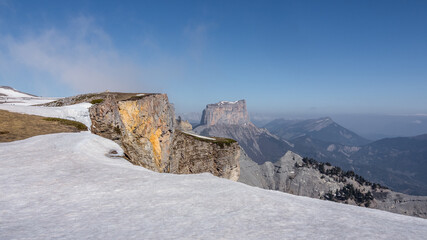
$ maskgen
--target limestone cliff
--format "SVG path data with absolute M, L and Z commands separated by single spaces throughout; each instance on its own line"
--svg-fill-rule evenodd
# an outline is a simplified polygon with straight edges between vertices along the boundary
M 214 104 L 208 104 L 202 114 L 201 125 L 205 125 L 210 126 L 218 124 L 225 124 L 232 125 L 230 124 L 240 125 L 244 125 L 250 122 L 249 119 L 248 113 L 246 108 L 246 104 L 245 100 L 238 100 L 240 101 L 232 102 L 222 101 L 218 103 Z
M 212 141 L 201 136 L 185 134 L 179 130 L 191 130 L 191 126 L 182 121 L 176 122 L 173 106 L 169 103 L 167 94 L 138 94 L 104 93 L 89 97 L 94 104 L 90 109 L 90 115 L 92 122 L 92 132 L 115 141 L 122 146 L 129 161 L 136 165 L 140 165 L 153 171 L 182 174 L 209 172 L 216 176 L 227 178 L 237 181 L 240 172 L 239 163 L 239 145 L 232 139 L 216 139 Z M 89 99 L 85 95 L 77 97 L 79 99 Z M 61 102 L 73 102 L 78 101 L 68 99 Z
M 292 149 L 291 145 L 285 141 L 273 135 L 266 129 L 259 128 L 252 124 L 249 119 L 245 100 L 242 100 L 234 102 L 227 102 L 223 101 L 215 104 L 208 104 L 202 114 L 201 125 L 195 127 L 194 132 L 206 136 L 211 136 L 231 138 L 237 140 L 242 147 L 251 159 L 261 164 L 267 161 L 276 161 L 288 151 Z
M 139 94 L 127 99 L 118 100 L 116 95 L 111 94 L 102 102 L 95 105 L 90 108 L 90 114 L 92 121 L 92 132 L 99 135 L 118 141 L 123 147 L 130 161 L 134 164 L 159 172 L 169 172 L 170 158 L 170 152 L 175 122 L 174 117 L 174 111 L 169 102 L 166 94 Z
M 216 176 L 230 179 L 234 181 L 238 180 L 240 173 L 239 156 L 240 158 L 240 148 L 237 142 L 231 139 L 213 138 L 207 138 L 190 133 L 180 131 L 176 131 L 174 135 L 172 157 L 173 161 L 170 169 L 172 173 L 181 173 L 186 174 L 208 172 Z

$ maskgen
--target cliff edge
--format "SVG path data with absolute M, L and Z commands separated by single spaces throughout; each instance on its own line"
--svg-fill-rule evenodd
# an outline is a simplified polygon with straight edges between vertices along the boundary
M 240 170 L 239 163 L 240 149 L 238 143 L 230 139 L 216 139 L 212 140 L 206 139 L 201 136 L 187 134 L 181 130 L 187 128 L 177 123 L 173 107 L 170 103 L 166 94 L 154 93 L 121 93 L 105 92 L 96 94 L 85 94 L 59 100 L 48 104 L 48 106 L 58 106 L 69 105 L 84 102 L 89 102 L 93 104 L 89 110 L 92 123 L 91 129 L 93 133 L 112 140 L 121 145 L 128 160 L 132 163 L 157 172 L 183 174 L 209 172 L 216 176 L 230 179 L 235 181 L 239 178 Z
M 203 111 L 201 121 L 201 125 L 211 126 L 219 124 L 236 125 L 245 125 L 250 123 L 248 113 L 246 107 L 246 100 L 240 100 L 234 102 L 222 101 L 218 103 L 212 104 L 208 104 Z

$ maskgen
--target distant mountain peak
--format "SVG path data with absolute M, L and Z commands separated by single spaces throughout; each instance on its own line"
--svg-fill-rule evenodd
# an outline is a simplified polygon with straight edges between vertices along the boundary
M 267 129 L 260 129 L 250 122 L 246 106 L 246 100 L 240 100 L 232 102 L 223 101 L 213 104 L 208 104 L 203 111 L 203 113 L 200 125 L 194 128 L 193 131 L 203 136 L 231 138 L 239 142 L 240 145 L 253 160 L 259 163 L 263 163 L 267 161 L 274 161 L 280 158 L 285 152 L 293 147 L 291 144 L 270 133 Z
M 329 117 L 322 117 L 322 118 L 302 120 L 275 120 L 269 123 L 265 126 L 270 132 L 283 138 L 287 140 L 293 140 L 302 137 L 309 137 L 331 143 L 338 143 L 343 145 L 356 146 L 365 144 L 369 142 L 369 141 L 359 136 L 355 133 L 341 126 L 335 122 Z
M 320 118 L 316 120 L 313 123 L 309 124 L 309 131 L 319 131 L 324 128 L 330 125 L 336 123 L 329 117 L 323 117 L 325 118 Z
M 0 96 L 20 98 L 31 97 L 37 97 L 37 96 L 30 94 L 19 91 L 9 86 L 0 86 Z
M 208 104 L 203 112 L 201 120 L 201 125 L 205 125 L 210 126 L 219 124 L 236 125 L 244 125 L 250 123 L 249 117 L 246 106 L 246 100 L 240 100 L 232 102 L 226 101 L 221 101 L 217 103 L 213 104 Z

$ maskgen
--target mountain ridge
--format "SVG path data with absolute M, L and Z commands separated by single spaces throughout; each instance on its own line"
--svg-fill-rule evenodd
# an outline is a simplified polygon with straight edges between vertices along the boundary
M 343 127 L 335 122 L 329 117 L 323 117 L 323 118 L 300 120 L 293 120 L 277 119 L 267 123 L 264 127 L 268 129 L 272 133 L 287 140 L 291 141 L 296 138 L 306 136 L 318 139 L 326 142 L 337 143 L 344 145 L 355 146 L 365 145 L 370 142 L 370 141 Z
M 344 171 L 340 168 L 327 163 L 318 162 L 310 158 L 304 158 L 293 152 L 289 151 L 276 162 L 266 162 L 261 165 L 256 164 L 247 155 L 242 154 L 240 159 L 241 173 L 239 181 L 246 184 L 266 189 L 280 191 L 302 196 L 327 200 L 354 205 L 379 209 L 395 213 L 427 218 L 427 196 L 412 196 L 392 191 L 378 184 L 369 182 L 352 171 Z

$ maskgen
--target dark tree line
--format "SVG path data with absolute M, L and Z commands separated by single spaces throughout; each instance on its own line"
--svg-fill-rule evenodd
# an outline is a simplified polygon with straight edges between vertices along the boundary
M 316 169 L 322 174 L 332 177 L 337 180 L 341 182 L 346 182 L 346 178 L 352 179 L 359 183 L 361 185 L 370 186 L 374 189 L 386 189 L 388 188 L 377 183 L 372 183 L 368 181 L 361 176 L 357 174 L 353 171 L 352 170 L 346 171 L 343 170 L 339 167 L 333 166 L 329 163 L 327 162 L 325 163 L 316 161 L 315 159 L 311 158 L 304 157 L 302 160 L 304 164 L 300 165 L 297 163 L 295 163 L 295 167 L 308 167 Z
M 362 193 L 359 189 L 355 188 L 352 184 L 346 184 L 342 189 L 338 190 L 336 190 L 334 195 L 332 192 L 330 192 L 324 195 L 324 199 L 337 202 L 345 202 L 350 199 L 355 201 L 357 205 L 362 205 L 362 203 L 365 207 L 369 207 L 370 204 L 373 199 L 373 194 L 369 191 L 366 193 Z
M 371 190 L 382 189 L 386 189 L 388 188 L 376 183 L 372 183 L 368 181 L 361 176 L 357 174 L 352 170 L 348 171 L 344 171 L 339 167 L 333 166 L 327 162 L 325 163 L 316 161 L 315 159 L 305 157 L 301 160 L 303 161 L 302 165 L 295 162 L 295 167 L 299 168 L 302 167 L 306 167 L 316 169 L 322 174 L 322 179 L 326 175 L 331 177 L 340 182 L 347 182 L 347 179 L 351 179 L 357 182 L 361 185 L 371 187 Z M 352 200 L 357 204 L 361 206 L 369 207 L 373 198 L 371 191 L 364 193 L 359 190 L 359 189 L 348 183 L 341 189 L 337 190 L 333 192 L 326 193 L 323 197 L 324 199 L 337 202 L 343 202 L 347 203 L 349 199 Z

